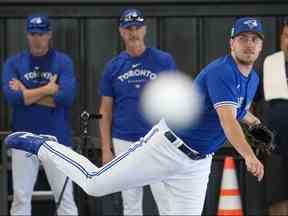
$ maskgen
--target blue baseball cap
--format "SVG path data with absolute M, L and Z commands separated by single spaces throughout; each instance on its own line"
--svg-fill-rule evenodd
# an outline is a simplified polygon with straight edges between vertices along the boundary
M 145 25 L 144 20 L 143 12 L 138 9 L 130 8 L 131 9 L 127 9 L 122 12 L 121 15 L 119 22 L 119 26 L 123 28 L 126 28 L 130 26 L 141 26 Z
M 264 39 L 264 36 L 261 22 L 258 20 L 254 18 L 250 17 L 245 17 L 237 19 L 232 28 L 231 33 L 231 38 L 233 38 L 243 32 L 251 32 L 255 33 L 262 39 Z
M 50 22 L 48 16 L 44 15 L 30 15 L 26 20 L 26 31 L 30 33 L 43 33 L 47 32 L 51 30 L 50 26 Z

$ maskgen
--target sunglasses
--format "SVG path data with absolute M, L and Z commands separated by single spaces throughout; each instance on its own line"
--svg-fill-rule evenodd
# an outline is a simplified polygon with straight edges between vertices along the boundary
M 144 22 L 144 17 L 139 15 L 127 15 L 129 16 L 122 17 L 120 20 L 120 22 L 131 22 L 135 21 L 140 22 Z

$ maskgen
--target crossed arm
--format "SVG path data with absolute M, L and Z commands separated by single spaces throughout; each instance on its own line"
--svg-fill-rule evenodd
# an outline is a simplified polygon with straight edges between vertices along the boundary
M 54 95 L 58 92 L 59 88 L 58 84 L 56 84 L 57 76 L 58 75 L 54 75 L 50 80 L 49 83 L 43 86 L 33 89 L 27 89 L 20 80 L 13 78 L 13 79 L 9 81 L 9 86 L 11 90 L 16 91 L 20 91 L 23 93 L 24 103 L 26 105 L 37 104 L 49 107 L 55 107 L 55 103 L 53 98 L 53 94 Z
M 56 107 L 60 106 L 69 107 L 73 104 L 75 96 L 76 86 L 76 79 L 74 73 L 74 66 L 72 60 L 68 56 L 59 54 L 55 60 L 55 64 L 59 64 L 57 67 L 57 74 L 59 74 L 59 78 L 55 75 L 51 77 L 49 82 L 46 85 L 31 89 L 27 88 L 24 84 L 19 78 L 17 71 L 23 66 L 21 62 L 18 58 L 14 57 L 8 59 L 4 65 L 3 69 L 2 78 L 2 89 L 5 97 L 7 101 L 11 106 L 20 105 L 24 105 L 28 106 L 32 104 L 38 104 L 43 106 L 52 107 Z M 18 69 L 18 64 L 20 64 Z

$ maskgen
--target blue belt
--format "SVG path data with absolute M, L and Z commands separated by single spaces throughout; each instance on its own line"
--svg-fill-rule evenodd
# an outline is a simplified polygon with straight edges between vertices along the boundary
M 177 147 L 177 148 L 190 158 L 193 160 L 198 160 L 206 158 L 206 155 L 202 155 L 202 154 L 191 151 L 191 149 L 189 149 L 183 142 L 178 146 Z M 177 137 L 170 131 L 168 131 L 164 133 L 165 137 L 172 143 L 174 143 L 177 139 Z

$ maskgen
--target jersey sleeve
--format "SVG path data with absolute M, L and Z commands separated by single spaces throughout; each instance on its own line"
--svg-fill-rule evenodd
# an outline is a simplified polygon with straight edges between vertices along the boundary
M 106 96 L 113 97 L 114 95 L 113 91 L 112 76 L 112 67 L 111 63 L 108 63 L 105 68 L 103 72 L 103 74 L 100 83 L 100 95 L 102 96 Z
M 15 62 L 16 59 L 14 58 L 9 58 L 6 62 L 3 67 L 1 84 L 3 93 L 6 100 L 11 106 L 18 105 L 24 105 L 24 97 L 22 91 L 15 91 L 11 89 L 10 90 L 9 83 L 14 77 L 14 79 L 18 79 L 16 71 Z
M 66 57 L 65 55 L 60 64 L 60 68 L 58 80 L 59 90 L 55 96 L 54 95 L 54 100 L 56 104 L 56 106 L 66 106 L 68 107 L 72 105 L 74 101 L 76 89 L 76 80 L 74 72 L 74 66 L 71 59 L 67 56 Z
M 230 74 L 225 67 L 221 67 L 216 70 L 210 71 L 207 73 L 206 82 L 207 87 L 209 96 L 215 109 L 218 107 L 225 105 L 229 105 L 234 107 L 237 108 L 238 106 L 237 100 L 236 83 L 235 78 L 234 80 L 232 70 Z

